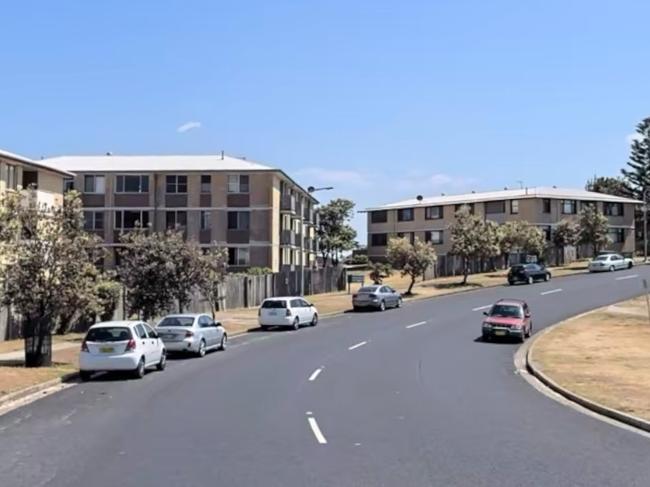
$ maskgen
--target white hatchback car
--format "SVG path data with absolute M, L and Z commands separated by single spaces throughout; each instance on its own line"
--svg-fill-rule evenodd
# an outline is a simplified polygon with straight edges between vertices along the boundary
M 621 269 L 628 269 L 633 267 L 634 263 L 632 259 L 623 257 L 619 254 L 615 254 L 605 254 L 597 256 L 596 258 L 589 262 L 588 267 L 589 272 L 609 271 L 613 271 Z
M 139 321 L 113 321 L 100 323 L 91 326 L 83 341 L 79 358 L 80 376 L 82 380 L 89 380 L 93 372 L 104 371 L 131 371 L 135 377 L 140 378 L 144 376 L 146 368 L 155 366 L 159 370 L 164 370 L 166 366 L 166 352 L 165 345 L 154 330 L 146 323 Z
M 207 314 L 176 314 L 164 317 L 158 324 L 156 328 L 165 345 L 168 352 L 186 352 L 193 353 L 200 357 L 204 357 L 208 350 L 225 350 L 227 345 L 227 334 L 221 323 L 215 321 Z
M 315 327 L 318 322 L 318 311 L 314 306 L 303 298 L 299 297 L 278 297 L 265 299 L 258 310 L 258 321 L 260 328 L 264 330 L 271 326 L 275 326 L 290 327 L 296 330 L 303 324 L 308 324 Z

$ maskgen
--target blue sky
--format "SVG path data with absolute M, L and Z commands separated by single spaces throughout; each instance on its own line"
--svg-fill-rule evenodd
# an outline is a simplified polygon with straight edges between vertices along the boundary
M 0 147 L 33 157 L 90 153 L 215 153 L 221 150 L 281 167 L 305 185 L 334 185 L 335 191 L 319 194 L 319 198 L 346 197 L 356 200 L 359 209 L 415 196 L 517 186 L 519 179 L 530 185 L 582 186 L 591 175 L 615 175 L 626 161 L 633 125 L 649 114 L 650 68 L 647 37 L 650 3 L 642 1 L 382 1 L 142 1 L 26 1 L 3 4 L 3 24 L 0 33 Z M 365 215 L 354 220 L 364 242 Z

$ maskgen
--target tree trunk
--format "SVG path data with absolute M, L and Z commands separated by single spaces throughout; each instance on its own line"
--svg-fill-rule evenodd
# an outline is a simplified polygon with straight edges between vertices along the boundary
M 25 345 L 25 367 L 43 367 L 52 365 L 52 343 L 50 330 L 45 318 L 27 319 L 23 322 L 23 333 Z
M 467 282 L 469 270 L 468 265 L 468 261 L 466 257 L 462 257 L 463 274 L 463 278 L 462 285 L 465 285 Z
M 411 278 L 411 280 L 408 288 L 406 292 L 406 295 L 411 295 L 412 293 L 412 289 L 415 283 L 416 277 L 417 276 L 412 275 Z

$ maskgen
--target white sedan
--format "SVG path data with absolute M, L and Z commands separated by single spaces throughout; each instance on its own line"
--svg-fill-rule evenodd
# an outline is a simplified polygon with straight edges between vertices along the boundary
M 227 345 L 227 334 L 221 323 L 215 321 L 207 314 L 176 314 L 164 317 L 156 327 L 159 334 L 169 352 L 186 352 L 193 353 L 202 358 L 208 350 L 225 350 Z
M 634 263 L 632 259 L 626 258 L 619 254 L 607 254 L 603 255 L 600 255 L 588 263 L 588 268 L 589 272 L 612 271 L 623 269 L 628 269 L 633 267 Z
M 271 326 L 276 326 L 289 327 L 297 331 L 301 325 L 307 324 L 314 327 L 318 322 L 318 311 L 314 306 L 303 298 L 299 297 L 278 297 L 264 300 L 258 312 L 258 321 L 260 328 L 264 330 Z
M 146 323 L 139 321 L 113 321 L 95 324 L 88 331 L 82 343 L 79 359 L 80 371 L 80 376 L 83 381 L 89 380 L 94 372 L 103 371 L 131 371 L 136 378 L 143 378 L 146 368 L 155 367 L 159 370 L 164 370 L 166 366 L 166 352 L 165 345 L 154 330 Z

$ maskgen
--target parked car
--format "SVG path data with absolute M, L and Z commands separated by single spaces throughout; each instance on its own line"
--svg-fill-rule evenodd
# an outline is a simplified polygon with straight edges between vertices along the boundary
M 193 353 L 202 358 L 210 350 L 225 350 L 227 345 L 227 334 L 222 324 L 213 320 L 208 314 L 175 314 L 164 317 L 158 324 L 156 328 L 168 351 L 169 352 L 182 352 Z
M 633 267 L 634 263 L 631 258 L 626 258 L 619 254 L 604 254 L 596 257 L 596 258 L 589 262 L 588 267 L 589 272 L 613 271 L 621 269 L 628 269 Z
M 372 286 L 365 286 L 358 290 L 352 297 L 352 302 L 354 311 L 358 311 L 363 308 L 373 308 L 382 311 L 389 307 L 399 308 L 402 304 L 402 295 L 389 286 L 385 285 L 374 285 Z
M 138 321 L 113 321 L 100 323 L 91 326 L 82 343 L 79 361 L 81 379 L 85 381 L 90 379 L 94 372 L 103 371 L 131 371 L 136 378 L 143 378 L 146 368 L 155 367 L 159 370 L 164 370 L 166 366 L 166 347 L 154 329 L 144 322 Z
M 524 282 L 532 285 L 535 281 L 549 281 L 552 277 L 551 272 L 546 269 L 544 265 L 538 264 L 518 264 L 511 267 L 508 273 L 507 278 L 509 284 L 513 285 L 519 282 Z
M 313 305 L 301 297 L 276 297 L 264 300 L 258 311 L 258 321 L 260 328 L 264 330 L 272 326 L 290 327 L 297 331 L 301 325 L 309 324 L 311 326 L 316 326 L 318 322 L 318 311 Z
M 488 341 L 495 337 L 508 338 L 514 337 L 522 342 L 532 334 L 533 326 L 531 312 L 527 303 L 521 300 L 503 299 L 498 301 L 491 307 L 489 311 L 484 312 L 485 318 L 482 324 L 482 337 L 484 341 Z

